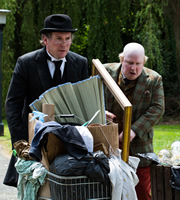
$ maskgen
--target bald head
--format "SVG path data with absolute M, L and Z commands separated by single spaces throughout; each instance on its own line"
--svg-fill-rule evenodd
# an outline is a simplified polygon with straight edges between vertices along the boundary
M 147 59 L 147 58 L 145 55 L 145 51 L 143 46 L 137 43 L 128 43 L 124 48 L 122 53 L 120 54 L 119 55 L 122 66 L 121 67 L 121 72 L 125 78 L 129 79 L 130 80 L 134 80 L 138 78 L 141 74 L 145 63 Z
M 121 64 L 123 60 L 121 60 L 125 58 L 124 57 L 131 55 L 138 55 L 140 58 L 141 56 L 144 61 L 144 65 L 145 64 L 148 58 L 145 56 L 145 51 L 143 46 L 137 43 L 130 43 L 128 44 L 127 44 L 124 48 L 122 53 L 118 55 L 120 56 L 119 57 L 121 62 Z

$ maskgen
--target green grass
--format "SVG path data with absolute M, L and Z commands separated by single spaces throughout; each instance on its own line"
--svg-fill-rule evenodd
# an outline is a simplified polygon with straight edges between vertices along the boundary
M 2 145 L 4 150 L 8 153 L 11 154 L 12 150 L 11 142 L 11 138 L 7 124 L 7 121 L 5 120 L 3 120 L 4 126 L 4 136 L 0 136 L 0 145 Z
M 154 128 L 154 136 L 153 141 L 154 151 L 157 155 L 160 150 L 165 149 L 169 150 L 171 146 L 171 144 L 175 141 L 179 140 L 180 142 L 180 125 L 155 125 Z
M 163 149 L 170 149 L 171 144 L 175 141 L 178 140 L 180 141 L 180 125 L 155 125 L 154 128 L 154 140 L 153 138 L 154 151 L 157 155 L 159 151 Z M 4 136 L 0 136 L 0 144 L 2 144 L 7 153 L 11 153 L 11 145 L 10 136 L 8 128 L 7 123 L 4 119 L 3 121 L 4 125 Z

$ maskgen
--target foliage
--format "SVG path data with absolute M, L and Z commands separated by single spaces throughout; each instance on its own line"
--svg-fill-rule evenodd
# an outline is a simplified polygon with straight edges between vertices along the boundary
M 7 24 L 3 32 L 3 53 L 2 57 L 3 75 L 3 109 L 5 99 L 10 81 L 17 58 L 23 54 L 41 47 L 39 42 L 40 38 L 40 31 L 43 27 L 43 23 L 46 16 L 55 13 L 61 13 L 68 14 L 72 19 L 73 23 L 73 27 L 78 28 L 72 45 L 71 50 L 83 55 L 87 57 L 89 61 L 89 68 L 91 71 L 91 62 L 93 58 L 98 58 L 102 63 L 111 62 L 119 62 L 118 54 L 123 51 L 123 46 L 132 41 L 141 43 L 145 48 L 146 54 L 149 58 L 146 66 L 157 71 L 163 76 L 165 92 L 168 96 L 173 96 L 177 91 L 172 84 L 172 80 L 178 79 L 177 72 L 176 53 L 174 32 L 171 19 L 166 16 L 164 10 L 166 8 L 168 0 L 134 0 L 130 1 L 122 0 L 67 0 L 53 0 L 49 1 L 39 0 L 0 0 L 0 8 L 11 10 L 7 17 Z M 5 117 L 4 110 L 3 111 L 3 117 Z
M 119 62 L 118 55 L 119 52 L 122 51 L 122 47 L 123 47 L 122 43 L 121 32 L 122 27 L 121 20 L 122 20 L 120 15 L 121 9 L 121 2 L 123 1 L 110 1 L 106 0 L 102 1 L 86 0 L 87 20 L 87 24 L 89 24 L 90 28 L 89 27 L 88 42 L 88 49 L 87 51 L 90 62 L 93 58 L 97 58 L 101 60 L 102 63 L 109 62 Z
M 9 10 L 12 12 L 7 14 L 7 20 L 6 18 L 7 24 L 3 30 L 3 41 L 2 60 L 2 102 L 3 102 L 2 107 L 2 116 L 4 119 L 4 103 L 6 96 L 7 91 L 12 75 L 14 67 L 15 60 L 14 56 L 15 52 L 14 45 L 14 37 L 15 39 L 14 32 L 16 24 L 14 16 L 14 12 L 15 14 L 17 7 L 16 2 L 15 0 L 13 1 L 2 1 L 0 4 L 1 8 Z M 9 24 L 7 23 L 10 22 Z
M 174 80 L 178 80 L 178 76 L 176 62 L 176 44 L 175 39 L 173 35 L 174 34 L 172 24 L 170 20 L 166 17 L 165 18 L 166 22 L 166 26 L 164 28 L 164 33 L 166 33 L 167 34 L 163 34 L 160 40 L 162 49 L 163 49 L 162 54 L 163 60 L 161 74 L 163 78 L 164 88 L 166 92 L 166 96 L 175 96 L 171 94 L 175 94 L 179 93 L 177 82 Z
M 162 31 L 161 28 L 163 27 L 164 23 L 163 12 L 162 8 L 166 5 L 166 1 L 159 0 L 155 1 L 151 0 L 152 1 L 142 1 L 140 0 L 140 6 L 139 11 L 138 9 L 135 16 L 134 31 L 137 33 L 133 35 L 134 40 L 136 40 L 140 42 L 145 47 L 147 56 L 149 57 L 148 63 L 147 64 L 149 68 L 154 69 L 160 72 L 162 71 L 162 64 L 163 60 L 161 52 L 162 52 L 161 44 L 159 41 L 162 35 Z

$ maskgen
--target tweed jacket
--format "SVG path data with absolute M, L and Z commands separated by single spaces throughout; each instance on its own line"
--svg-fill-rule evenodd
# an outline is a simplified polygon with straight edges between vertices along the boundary
M 153 152 L 153 136 L 154 134 L 153 130 L 153 126 L 159 121 L 162 116 L 164 112 L 165 107 L 164 98 L 164 92 L 162 78 L 158 73 L 143 66 L 143 70 L 137 81 L 132 98 L 132 118 L 131 129 L 136 133 L 136 137 L 132 141 L 130 144 L 130 151 L 133 156 L 137 153 L 144 153 Z M 107 63 L 109 64 L 104 64 L 104 66 L 110 74 L 117 84 L 119 74 L 121 67 L 121 63 Z M 111 111 L 114 98 L 107 88 L 105 86 L 105 94 L 106 110 Z M 139 166 L 147 166 L 150 164 L 145 159 L 141 159 Z

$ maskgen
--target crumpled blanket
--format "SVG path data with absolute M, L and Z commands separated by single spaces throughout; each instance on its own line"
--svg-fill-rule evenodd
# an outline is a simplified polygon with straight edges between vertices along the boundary
M 19 199 L 24 200 L 36 200 L 37 198 L 37 193 L 41 185 L 43 185 L 45 182 L 45 178 L 48 171 L 43 166 L 40 162 L 32 161 L 33 160 L 26 161 L 22 159 L 18 158 L 17 162 L 15 164 L 16 169 L 19 174 L 18 185 L 17 184 L 18 195 L 17 195 Z

